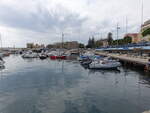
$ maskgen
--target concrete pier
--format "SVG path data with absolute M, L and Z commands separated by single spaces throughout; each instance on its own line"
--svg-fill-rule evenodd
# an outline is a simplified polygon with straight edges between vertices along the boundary
M 116 59 L 120 59 L 119 60 L 124 62 L 131 63 L 135 66 L 140 66 L 145 67 L 143 68 L 147 70 L 150 71 L 150 67 L 148 65 L 148 60 L 149 58 L 148 57 L 144 57 L 142 58 L 139 56 L 135 56 L 124 54 L 109 53 L 106 52 L 96 51 L 95 54 L 105 56 L 111 57 Z

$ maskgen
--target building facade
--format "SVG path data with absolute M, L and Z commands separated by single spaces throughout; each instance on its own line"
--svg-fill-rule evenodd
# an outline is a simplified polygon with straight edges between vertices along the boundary
M 144 23 L 141 27 L 140 36 L 142 41 L 150 41 L 150 20 L 149 20 L 145 22 Z M 143 33 L 147 30 L 148 31 L 149 29 L 149 34 L 147 31 L 147 35 L 144 35 L 143 37 Z
M 101 40 L 97 40 L 96 43 L 96 47 L 105 47 L 109 46 L 108 40 L 106 39 L 99 39 Z
M 31 48 L 44 48 L 45 47 L 44 44 L 38 45 L 40 44 L 28 43 L 26 44 L 27 48 L 33 49 Z
M 64 48 L 69 49 L 74 49 L 79 48 L 79 45 L 77 41 L 70 41 L 72 42 L 67 42 L 64 44 Z
M 71 42 L 57 43 L 53 44 L 53 47 L 56 48 L 60 48 L 71 49 L 75 49 L 79 47 L 79 45 L 77 41 L 71 41 Z
M 26 44 L 27 48 L 34 48 L 34 43 L 28 43 Z
M 139 34 L 140 33 L 129 33 L 125 35 L 124 38 L 129 37 L 131 37 L 132 41 L 130 42 L 134 43 L 138 43 L 141 42 L 141 38 Z
M 141 29 L 139 33 L 129 33 L 124 36 L 124 38 L 127 37 L 131 37 L 132 39 L 132 43 L 146 42 L 150 41 L 150 33 L 149 31 L 149 33 L 146 34 L 148 35 L 143 36 L 143 32 L 146 32 L 144 31 L 149 30 L 150 32 L 150 26 L 150 20 L 149 20 L 145 22 L 144 23 L 141 27 Z

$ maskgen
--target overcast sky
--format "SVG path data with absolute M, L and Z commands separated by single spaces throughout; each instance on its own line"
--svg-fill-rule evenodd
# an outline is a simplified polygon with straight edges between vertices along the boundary
M 118 22 L 121 28 L 119 32 L 120 39 L 125 33 L 126 29 L 126 16 L 128 21 L 128 32 L 137 32 L 140 30 L 141 18 L 141 0 L 0 0 L 0 32 L 2 37 L 3 47 L 13 47 L 14 45 L 17 47 L 25 47 L 26 43 L 33 42 L 42 44 L 42 43 L 46 44 L 61 41 L 61 33 L 64 32 L 65 34 L 65 41 L 70 41 L 75 40 L 79 41 L 83 43 L 87 43 L 88 37 L 94 35 L 96 39 L 105 38 L 108 32 L 112 32 L 114 40 L 116 37 L 116 26 Z M 144 14 L 143 21 L 150 19 L 150 0 L 144 0 Z

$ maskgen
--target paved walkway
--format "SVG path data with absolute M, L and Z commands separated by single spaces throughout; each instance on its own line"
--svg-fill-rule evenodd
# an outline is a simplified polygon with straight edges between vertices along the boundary
M 143 65 L 147 65 L 148 63 L 148 58 L 135 57 L 127 55 L 124 55 L 111 53 L 97 52 L 95 53 L 97 54 L 107 56 L 115 58 L 126 61 L 135 63 Z

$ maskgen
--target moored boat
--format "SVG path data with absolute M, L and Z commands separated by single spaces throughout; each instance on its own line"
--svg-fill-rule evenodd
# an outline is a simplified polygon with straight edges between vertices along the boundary
M 51 56 L 50 57 L 51 60 L 56 60 L 57 59 L 55 55 Z
M 60 55 L 62 56 L 56 56 L 56 59 L 66 59 L 66 56 L 64 55 Z
M 116 61 L 102 60 L 97 60 L 93 61 L 90 65 L 89 63 L 89 68 L 92 69 L 115 69 L 121 66 L 120 62 Z
M 64 54 L 60 52 L 56 51 L 51 51 L 53 52 L 48 53 L 48 55 L 50 58 L 50 59 L 54 60 L 58 59 L 62 59 L 63 60 L 67 58 L 67 55 Z
M 79 62 L 83 65 L 88 65 L 93 62 L 92 61 L 91 59 L 90 59 L 85 59 Z
M 22 55 L 23 58 L 38 58 L 40 56 L 36 53 L 32 53 L 34 52 L 30 51 Z
M 48 56 L 44 54 L 40 54 L 42 55 L 39 55 L 39 58 L 42 60 L 46 59 L 47 57 Z

